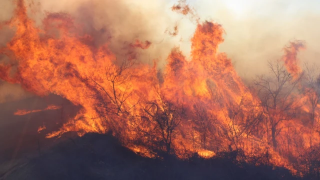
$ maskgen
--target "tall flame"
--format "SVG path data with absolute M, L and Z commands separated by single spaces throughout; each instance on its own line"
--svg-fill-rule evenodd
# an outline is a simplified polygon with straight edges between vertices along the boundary
M 294 78 L 297 78 L 300 74 L 302 70 L 301 69 L 298 64 L 299 64 L 298 62 L 297 55 L 299 51 L 300 50 L 306 47 L 302 41 L 293 41 L 295 42 L 291 42 L 288 46 L 284 48 L 285 55 L 283 56 L 283 60 L 286 66 L 288 72 L 293 75 Z

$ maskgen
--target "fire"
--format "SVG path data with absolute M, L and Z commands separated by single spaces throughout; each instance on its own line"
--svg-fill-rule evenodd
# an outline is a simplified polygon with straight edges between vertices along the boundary
M 193 20 L 197 22 L 199 22 L 200 19 L 197 14 L 195 10 L 191 8 L 190 7 L 187 3 L 186 0 L 179 0 L 177 5 L 172 6 L 172 11 L 174 11 L 184 15 L 190 15 L 191 20 Z
M 45 127 L 47 126 L 42 125 L 44 126 L 40 126 L 37 131 L 39 133 L 47 128 Z
M 27 111 L 29 110 L 19 110 L 14 113 L 14 115 L 22 116 L 25 115 L 38 112 L 50 110 L 56 110 L 61 108 L 61 107 L 53 105 L 49 105 L 48 107 L 44 109 L 33 110 Z
M 213 151 L 206 150 L 202 150 L 204 151 L 199 150 L 198 153 L 198 155 L 204 158 L 210 158 L 216 155 L 215 154 Z
M 172 8 L 173 11 L 176 11 L 184 15 L 186 15 L 192 11 L 190 7 L 187 5 L 185 0 L 180 0 L 178 5 L 174 5 Z
M 291 42 L 288 46 L 284 48 L 285 54 L 283 58 L 283 60 L 286 66 L 288 72 L 294 76 L 296 79 L 302 71 L 298 64 L 297 53 L 298 55 L 299 50 L 303 49 L 305 46 L 303 42 L 301 41 L 294 41 L 296 42 Z
M 90 132 L 101 133 L 111 132 L 127 147 L 135 152 L 148 157 L 157 157 L 159 152 L 163 151 L 176 155 L 180 158 L 189 158 L 195 153 L 205 158 L 214 157 L 216 153 L 226 151 L 243 152 L 247 158 L 265 157 L 269 160 L 254 163 L 270 163 L 274 165 L 287 167 L 293 172 L 297 172 L 298 167 L 291 164 L 289 157 L 297 157 L 320 142 L 320 137 L 314 127 L 318 127 L 318 102 L 310 101 L 317 97 L 315 91 L 311 90 L 300 94 L 294 91 L 284 99 L 279 100 L 280 104 L 286 103 L 297 112 L 301 112 L 301 117 L 278 106 L 270 107 L 265 104 L 271 103 L 258 96 L 244 84 L 233 67 L 231 61 L 225 53 L 220 53 L 218 47 L 224 41 L 223 37 L 224 31 L 221 25 L 211 22 L 198 23 L 196 30 L 192 39 L 191 58 L 187 59 L 178 48 L 174 48 L 168 56 L 166 68 L 162 71 L 157 70 L 156 62 L 153 66 L 140 63 L 130 57 L 126 60 L 118 60 L 107 44 L 97 47 L 91 45 L 91 35 L 83 35 L 69 14 L 48 14 L 43 21 L 43 29 L 37 28 L 34 21 L 27 16 L 24 0 L 18 0 L 14 18 L 5 24 L 16 30 L 15 36 L 0 52 L 10 57 L 11 63 L 0 63 L 0 78 L 8 82 L 20 84 L 24 89 L 40 96 L 45 96 L 51 93 L 61 96 L 74 104 L 82 107 L 78 114 L 61 127 L 59 131 L 48 133 L 47 138 L 58 137 L 67 132 L 74 131 L 80 136 Z M 299 49 L 303 47 L 303 43 L 293 43 L 286 48 L 283 60 L 288 72 L 286 82 L 294 87 L 302 88 L 295 83 L 302 71 L 299 66 L 296 56 Z M 136 40 L 129 48 L 148 49 L 153 42 Z M 187 15 L 192 10 L 181 0 L 180 4 L 171 9 Z M 14 114 L 19 115 L 60 108 L 55 106 L 50 106 L 43 110 L 35 110 L 31 111 L 19 110 Z M 314 126 L 303 122 L 309 112 L 313 112 L 312 117 Z M 38 132 L 42 131 L 46 127 L 39 127 Z M 269 87 L 260 82 L 260 87 Z M 294 79 L 289 79 L 292 75 Z

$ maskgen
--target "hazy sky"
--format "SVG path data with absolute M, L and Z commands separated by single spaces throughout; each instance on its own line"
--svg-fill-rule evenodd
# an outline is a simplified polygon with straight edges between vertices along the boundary
M 282 53 L 282 48 L 292 40 L 305 40 L 307 48 L 299 56 L 302 64 L 306 62 L 310 64 L 314 63 L 320 65 L 318 58 L 320 54 L 319 52 L 320 38 L 320 0 L 187 0 L 193 6 L 202 19 L 208 19 L 222 24 L 226 32 L 225 41 L 221 46 L 221 51 L 227 52 L 232 59 L 237 70 L 241 76 L 251 76 L 265 71 L 265 67 L 266 61 L 281 57 Z
M 225 8 L 231 11 L 234 15 L 239 17 L 243 17 L 255 15 L 262 16 L 273 16 L 278 14 L 282 15 L 286 14 L 287 15 L 305 12 L 312 13 L 310 12 L 316 13 L 320 12 L 320 0 L 186 0 L 191 4 L 196 6 L 201 7 L 201 11 L 198 13 L 206 12 L 210 9 L 213 14 L 220 9 Z

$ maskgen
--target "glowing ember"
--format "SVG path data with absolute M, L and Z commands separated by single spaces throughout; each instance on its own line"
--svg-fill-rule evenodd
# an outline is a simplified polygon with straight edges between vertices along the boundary
M 198 153 L 199 156 L 205 158 L 211 158 L 216 155 L 215 154 L 213 151 L 205 150 L 199 150 Z
M 39 133 L 47 128 L 45 127 L 47 126 L 42 125 L 44 126 L 40 126 L 37 131 Z
M 46 108 L 45 109 L 31 110 L 27 111 L 29 110 L 19 110 L 14 113 L 14 115 L 22 116 L 25 115 L 38 112 L 50 110 L 56 110 L 61 108 L 61 107 L 53 105 L 51 105 Z

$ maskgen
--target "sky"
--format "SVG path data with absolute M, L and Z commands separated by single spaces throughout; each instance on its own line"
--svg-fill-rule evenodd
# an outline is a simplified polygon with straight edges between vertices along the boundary
M 201 18 L 211 20 L 221 24 L 226 32 L 225 36 L 225 41 L 221 46 L 220 51 L 227 52 L 240 76 L 245 77 L 252 77 L 256 75 L 267 71 L 266 66 L 267 61 L 281 58 L 283 47 L 293 40 L 304 40 L 307 48 L 299 54 L 300 64 L 305 64 L 319 66 L 320 64 L 318 58 L 320 54 L 319 48 L 320 42 L 320 22 L 320 0 L 232 0 L 187 0 L 190 4 L 198 13 Z
M 229 10 L 236 16 L 242 17 L 254 15 L 263 16 L 273 16 L 276 14 L 285 14 L 290 15 L 298 13 L 307 12 L 311 12 L 318 13 L 320 9 L 320 1 L 316 0 L 258 0 L 186 0 L 191 4 L 198 6 L 202 10 L 198 13 L 204 12 L 206 13 L 209 11 L 206 9 L 211 9 L 210 14 L 215 13 L 214 11 L 216 11 L 220 9 L 225 8 Z

